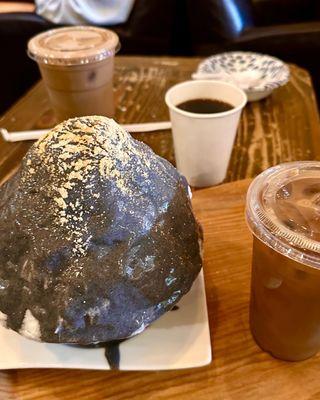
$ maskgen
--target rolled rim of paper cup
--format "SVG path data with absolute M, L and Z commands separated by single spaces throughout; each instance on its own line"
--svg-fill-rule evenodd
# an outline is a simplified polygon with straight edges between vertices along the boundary
M 247 102 L 247 96 L 245 92 L 237 86 L 233 84 L 216 80 L 189 80 L 177 84 L 173 86 L 166 92 L 165 97 L 165 101 L 168 107 L 176 112 L 185 116 L 190 117 L 201 119 L 215 118 L 219 118 L 234 114 L 238 112 L 243 109 Z M 185 111 L 179 108 L 172 102 L 171 97 L 174 92 L 180 88 L 187 86 L 198 86 L 201 84 L 206 84 L 212 86 L 228 87 L 234 89 L 242 98 L 241 102 L 230 110 L 222 112 L 216 113 L 208 113 L 202 114 Z M 187 100 L 192 100 L 192 97 Z M 221 98 L 217 100 L 222 100 Z

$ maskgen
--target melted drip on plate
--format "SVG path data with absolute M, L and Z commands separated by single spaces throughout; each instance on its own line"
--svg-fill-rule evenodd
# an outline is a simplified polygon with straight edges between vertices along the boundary
M 111 341 L 113 342 L 104 343 L 103 346 L 105 349 L 105 356 L 112 370 L 118 370 L 120 365 L 120 351 L 119 346 L 122 341 Z
M 74 346 L 84 349 L 99 348 L 104 348 L 105 350 L 104 354 L 109 365 L 111 370 L 116 370 L 120 369 L 120 360 L 121 358 L 119 345 L 124 341 L 127 339 L 123 339 L 123 340 L 112 341 L 104 343 L 100 343 L 89 345 L 71 345 Z

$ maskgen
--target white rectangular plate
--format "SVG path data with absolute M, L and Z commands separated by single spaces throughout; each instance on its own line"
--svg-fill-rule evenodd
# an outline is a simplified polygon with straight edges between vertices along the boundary
M 203 273 L 202 270 L 189 293 L 181 299 L 177 310 L 168 312 L 139 335 L 121 343 L 119 347 L 120 351 L 119 370 L 156 370 L 190 368 L 203 366 L 211 363 L 211 347 Z M 111 369 L 105 357 L 103 348 L 81 348 L 68 345 L 39 343 L 24 338 L 12 331 L 0 327 L 0 347 L 1 351 L 0 364 L 0 369 L 43 368 L 65 368 L 103 370 Z

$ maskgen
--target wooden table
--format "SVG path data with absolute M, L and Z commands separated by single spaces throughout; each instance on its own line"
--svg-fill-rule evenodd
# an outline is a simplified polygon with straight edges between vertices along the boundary
M 214 357 L 211 366 L 191 370 L 158 372 L 108 372 L 49 370 L 4 371 L 0 373 L 0 400 L 17 399 L 21 400 L 38 399 L 90 400 L 113 399 L 209 399 L 283 399 L 320 399 L 320 385 L 317 378 L 320 368 L 317 364 L 318 357 L 307 362 L 291 364 L 278 361 L 259 350 L 251 338 L 247 321 L 247 306 L 249 290 L 250 237 L 245 228 L 243 220 L 244 193 L 249 182 L 245 181 L 215 188 L 197 191 L 194 201 L 195 210 L 204 227 L 206 240 L 205 255 L 205 269 L 207 296 Z M 320 135 L 318 114 L 310 78 L 307 72 L 291 65 L 292 78 L 288 85 L 276 91 L 266 100 L 248 105 L 244 111 L 228 172 L 228 182 L 254 176 L 263 169 L 280 162 L 301 159 L 320 159 Z M 115 80 L 116 96 L 118 105 L 116 119 L 122 123 L 157 121 L 168 119 L 168 115 L 163 99 L 166 89 L 176 82 L 188 79 L 198 63 L 199 59 L 151 58 L 130 58 L 118 57 Z M 42 83 L 36 86 L 0 119 L 0 125 L 10 130 L 45 128 L 55 124 Z M 0 141 L 0 181 L 7 179 L 18 166 L 22 157 L 31 143 L 5 143 Z M 136 136 L 149 144 L 160 154 L 172 161 L 173 155 L 170 131 L 151 134 L 140 134 Z
M 291 79 L 289 84 L 273 92 L 271 96 L 262 101 L 248 104 L 244 110 L 230 163 L 226 182 L 255 176 L 267 167 L 286 161 L 306 159 L 320 159 L 320 126 L 315 97 L 309 74 L 305 70 L 291 65 Z M 169 87 L 178 82 L 189 79 L 201 60 L 196 58 L 170 58 L 118 57 L 116 62 L 115 83 L 115 94 L 117 107 L 115 119 L 120 123 L 163 121 L 169 118 L 167 108 L 164 102 L 164 94 Z M 40 129 L 54 126 L 56 123 L 43 84 L 39 83 L 32 89 L 0 119 L 0 126 L 12 130 Z M 22 157 L 31 143 L 3 143 L 0 138 L 0 180 L 18 166 Z M 134 135 L 150 145 L 157 153 L 174 163 L 174 158 L 170 131 L 157 133 L 140 134 Z

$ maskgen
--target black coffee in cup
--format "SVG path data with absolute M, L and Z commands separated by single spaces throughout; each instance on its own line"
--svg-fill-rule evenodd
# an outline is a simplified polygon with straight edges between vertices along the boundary
M 220 113 L 223 112 L 228 111 L 234 108 L 234 106 L 226 102 L 219 100 L 207 98 L 196 98 L 198 99 L 193 99 L 185 101 L 175 106 L 182 110 L 193 113 L 206 114 Z

